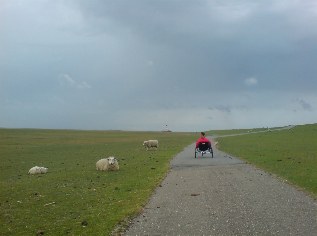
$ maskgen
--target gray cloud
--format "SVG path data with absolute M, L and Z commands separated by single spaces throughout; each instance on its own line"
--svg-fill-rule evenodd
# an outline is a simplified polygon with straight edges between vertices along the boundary
M 84 81 L 77 81 L 68 74 L 62 74 L 60 75 L 59 76 L 59 82 L 61 86 L 65 86 L 78 89 L 88 89 L 92 87 L 86 82 Z
M 311 104 L 310 104 L 304 100 L 302 99 L 298 99 L 297 101 L 300 106 L 303 110 L 310 111 L 312 111 L 312 107 Z
M 311 104 L 315 104 L 317 84 L 315 63 L 317 59 L 317 4 L 313 1 L 255 1 L 244 0 L 223 2 L 202 0 L 194 1 L 169 0 L 157 1 L 99 0 L 39 1 L 31 0 L 27 2 L 13 0 L 3 2 L 0 11 L 0 114 L 0 126 L 17 127 L 90 128 L 99 129 L 159 129 L 168 121 L 172 129 L 187 130 L 277 125 L 292 123 L 314 122 L 315 112 Z M 309 114 L 293 113 L 294 109 L 301 109 Z M 54 119 L 50 119 L 52 114 L 56 114 Z

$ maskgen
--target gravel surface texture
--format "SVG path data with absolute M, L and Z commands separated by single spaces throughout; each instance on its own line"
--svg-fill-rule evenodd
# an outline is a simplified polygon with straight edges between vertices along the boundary
M 317 235 L 317 202 L 305 193 L 290 185 L 286 182 L 252 166 L 234 157 L 214 149 L 214 158 L 208 155 L 194 159 L 194 143 L 186 148 L 171 161 L 171 170 L 162 183 L 157 189 L 141 214 L 132 221 L 130 226 L 124 235 L 308 235 L 306 236 Z

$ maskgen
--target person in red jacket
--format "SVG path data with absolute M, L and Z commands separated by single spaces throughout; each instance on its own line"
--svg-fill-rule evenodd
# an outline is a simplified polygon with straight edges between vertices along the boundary
M 196 142 L 196 148 L 198 148 L 199 144 L 202 143 L 208 143 L 209 148 L 211 149 L 211 141 L 205 137 L 205 133 L 203 132 L 200 133 L 200 137 Z

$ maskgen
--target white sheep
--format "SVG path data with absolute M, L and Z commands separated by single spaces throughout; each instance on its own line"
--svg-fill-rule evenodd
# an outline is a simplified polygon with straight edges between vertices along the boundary
M 159 146 L 158 140 L 146 140 L 148 141 L 144 141 L 143 146 L 145 146 L 147 151 L 148 150 L 150 149 L 148 148 L 154 148 L 155 146 L 156 150 Z
M 112 156 L 111 157 L 100 159 L 100 160 L 96 162 L 96 170 L 107 171 L 112 171 L 119 170 L 119 164 L 116 158 Z
M 32 167 L 29 171 L 28 173 L 33 175 L 38 174 L 46 174 L 48 170 L 48 168 L 35 166 L 36 167 Z

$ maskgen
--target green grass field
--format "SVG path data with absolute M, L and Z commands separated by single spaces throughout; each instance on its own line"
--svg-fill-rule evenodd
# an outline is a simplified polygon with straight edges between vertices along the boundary
M 237 134 L 248 133 L 252 132 L 263 131 L 267 130 L 267 128 L 257 128 L 255 129 L 240 129 L 224 130 L 220 130 L 206 131 L 206 135 L 209 136 L 215 136 L 226 135 Z
M 0 129 L 0 221 L 0 235 L 35 235 L 42 232 L 46 235 L 109 235 L 118 223 L 125 224 L 124 220 L 137 214 L 147 202 L 153 191 L 165 176 L 169 168 L 169 161 L 187 145 L 194 142 L 198 137 L 198 133 L 131 132 L 115 131 L 36 130 L 30 129 Z M 218 138 L 220 149 L 230 153 L 269 172 L 274 173 L 286 179 L 316 196 L 317 192 L 317 124 L 313 125 L 298 126 L 289 130 L 242 135 L 234 137 Z M 102 157 L 112 156 L 119 158 L 120 170 L 116 172 L 99 172 L 95 170 L 95 163 Z M 146 151 L 142 145 L 143 141 L 149 139 L 158 139 L 161 147 L 156 151 Z M 31 176 L 27 174 L 28 170 L 35 165 L 49 167 L 48 174 Z M 227 130 L 223 131 L 209 131 L 206 135 L 220 135 L 246 133 L 250 130 Z M 266 129 L 255 129 L 261 131 Z
M 53 130 L 11 129 L 0 129 L 0 189 L 0 208 L 1 214 L 0 235 L 35 235 L 42 232 L 46 235 L 109 235 L 116 225 L 127 217 L 138 213 L 146 203 L 154 189 L 164 177 L 169 168 L 169 160 L 189 144 L 195 141 L 196 137 L 194 133 L 133 132 L 113 131 L 87 131 Z M 118 158 L 120 166 L 120 170 L 116 172 L 99 172 L 95 170 L 95 163 L 102 157 L 107 157 L 112 155 Z M 160 143 L 159 151 L 146 151 L 142 145 L 143 141 L 148 139 L 158 139 Z M 49 167 L 48 174 L 32 176 L 28 175 L 28 170 L 35 165 Z
M 308 125 L 296 126 L 295 128 L 288 130 L 268 132 L 256 134 L 251 134 L 233 137 L 218 138 L 219 148 L 220 149 L 237 157 L 255 165 L 271 173 L 273 173 L 304 189 L 315 197 L 317 197 L 317 124 Z

